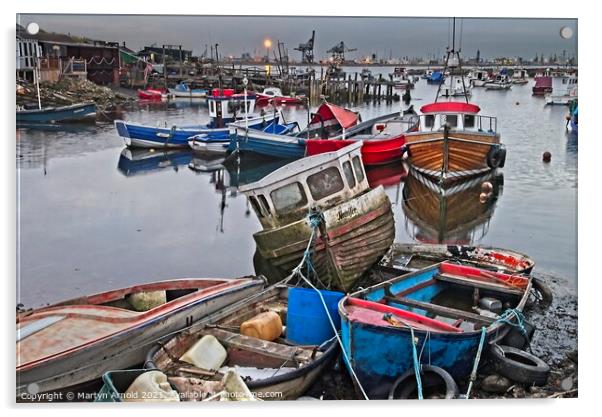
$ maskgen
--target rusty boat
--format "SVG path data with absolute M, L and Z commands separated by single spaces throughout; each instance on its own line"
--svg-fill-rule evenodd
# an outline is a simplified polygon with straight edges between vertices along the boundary
M 133 286 L 78 298 L 18 314 L 16 318 L 16 390 L 17 400 L 22 394 L 60 391 L 80 385 L 101 377 L 104 372 L 115 369 L 125 369 L 142 363 L 148 350 L 158 339 L 189 326 L 195 321 L 261 290 L 265 284 L 264 278 L 244 277 L 236 279 L 177 279 Z
M 382 186 L 371 189 L 363 166 L 361 152 L 362 142 L 359 141 L 336 151 L 304 158 L 293 162 L 275 171 L 257 182 L 243 186 L 238 189 L 247 196 L 264 230 L 253 234 L 259 254 L 274 267 L 289 274 L 300 262 L 314 233 L 311 261 L 320 283 L 329 289 L 349 290 L 360 277 L 386 253 L 394 240 L 395 228 L 391 203 Z M 311 211 L 319 219 L 317 226 L 308 215 Z
M 301 344 L 291 341 L 288 337 L 296 316 L 290 313 L 289 298 L 291 287 L 286 285 L 274 285 L 261 292 L 251 296 L 215 313 L 196 323 L 189 329 L 182 331 L 166 342 L 155 345 L 149 350 L 145 364 L 146 369 L 158 369 L 167 375 L 170 382 L 182 394 L 182 398 L 199 399 L 213 394 L 216 386 L 228 370 L 234 370 L 239 374 L 256 397 L 268 400 L 294 400 L 303 394 L 326 368 L 333 363 L 339 352 L 339 344 L 332 338 L 316 344 L 305 343 Z M 215 337 L 227 352 L 225 360 L 219 369 L 208 370 L 178 359 L 202 338 L 208 335 Z M 240 328 L 244 322 L 266 312 L 277 312 L 285 329 L 283 334 L 274 340 L 266 340 L 241 333 Z

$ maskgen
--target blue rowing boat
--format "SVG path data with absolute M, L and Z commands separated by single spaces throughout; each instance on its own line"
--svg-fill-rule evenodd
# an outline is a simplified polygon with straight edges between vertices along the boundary
M 181 82 L 174 87 L 176 88 L 168 88 L 169 94 L 175 97 L 196 98 L 204 98 L 208 95 L 208 90 L 202 89 L 191 89 L 186 82 Z
M 278 115 L 252 116 L 255 104 L 255 95 L 233 94 L 233 90 L 224 90 L 214 89 L 212 94 L 208 99 L 210 121 L 206 124 L 196 125 L 168 126 L 166 122 L 164 127 L 154 127 L 136 123 L 126 122 L 122 120 L 115 120 L 115 126 L 119 135 L 123 138 L 127 146 L 132 147 L 154 148 L 161 147 L 175 148 L 180 147 L 188 147 L 188 139 L 193 136 L 203 134 L 216 139 L 229 139 L 229 129 L 228 124 L 239 120 L 250 120 L 249 127 L 256 128 L 263 126 L 275 119 Z
M 259 131 L 240 122 L 231 125 L 231 138 L 228 150 L 232 151 L 237 150 L 245 152 L 252 152 L 272 157 L 299 159 L 305 156 L 306 150 L 306 139 L 311 138 L 328 139 L 345 133 L 346 129 L 353 127 L 361 120 L 359 114 L 350 110 L 325 102 L 311 116 L 309 123 L 305 129 L 293 134 L 291 128 L 279 133 L 275 131 Z
M 418 364 L 429 364 L 443 368 L 455 378 L 464 378 L 471 372 L 480 344 L 496 343 L 502 339 L 514 324 L 512 317 L 518 321 L 527 300 L 532 283 L 528 276 L 505 274 L 472 267 L 443 262 L 415 272 L 399 276 L 345 297 L 339 304 L 339 313 L 342 323 L 342 342 L 348 358 L 347 366 L 352 368 L 362 387 L 370 398 L 383 398 L 398 377 Z M 512 309 L 501 313 L 502 304 Z M 414 360 L 414 349 L 417 353 Z
M 95 121 L 96 112 L 96 103 L 81 103 L 65 106 L 55 107 L 51 107 L 40 109 L 25 109 L 16 111 L 16 120 L 18 125 L 25 124 L 48 123 Z
M 231 136 L 236 134 L 236 130 L 235 126 L 240 125 L 248 128 L 249 135 L 254 136 L 260 136 L 265 134 L 284 135 L 289 134 L 295 127 L 299 128 L 296 122 L 284 124 L 279 123 L 280 114 L 275 114 L 270 122 L 265 121 L 265 117 L 262 117 L 245 121 L 240 121 L 230 125 L 229 135 L 226 137 L 218 137 L 202 134 L 192 136 L 188 141 L 189 146 L 195 151 L 209 153 L 227 153 L 231 140 Z

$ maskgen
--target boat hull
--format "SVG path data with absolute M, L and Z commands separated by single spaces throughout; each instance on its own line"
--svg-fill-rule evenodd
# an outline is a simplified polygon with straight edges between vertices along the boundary
M 16 388 L 17 399 L 32 392 L 32 384 L 36 384 L 35 391 L 42 392 L 56 391 L 87 382 L 101 377 L 103 373 L 110 370 L 130 368 L 143 362 L 147 351 L 160 338 L 189 326 L 191 323 L 255 293 L 263 287 L 263 280 L 246 281 L 233 283 L 219 291 L 213 291 L 173 310 L 149 317 L 130 324 L 124 324 L 117 332 L 98 339 L 93 338 L 101 329 L 92 323 L 84 330 L 80 330 L 92 337 L 91 342 L 57 353 L 42 360 L 17 363 Z M 43 341 L 38 345 L 31 345 L 27 349 L 29 355 L 35 354 L 35 349 L 44 349 L 47 344 L 58 344 L 68 332 L 68 328 L 63 331 L 50 335 L 45 339 L 40 338 L 39 334 L 34 336 Z M 20 358 L 18 346 L 18 359 Z M 23 341 L 28 342 L 27 337 Z
M 447 182 L 482 174 L 493 169 L 488 162 L 488 155 L 493 147 L 501 147 L 499 134 L 459 132 L 450 131 L 448 139 L 443 132 L 421 133 L 411 133 L 406 136 L 406 146 L 409 150 L 409 163 L 418 171 L 432 178 Z
M 402 146 L 406 143 L 405 134 L 393 138 L 377 139 L 363 139 L 362 151 L 362 159 L 365 166 L 383 165 L 399 160 L 402 155 Z M 315 155 L 327 152 L 335 151 L 356 141 L 352 139 L 309 139 L 306 143 L 306 155 Z
M 268 133 L 251 127 L 239 126 L 235 126 L 231 125 L 230 136 L 230 140 L 228 150 L 233 151 L 238 150 L 242 152 L 252 152 L 263 155 L 280 158 L 295 159 L 301 158 L 305 156 L 305 140 L 296 136 L 285 135 Z
M 385 254 L 393 242 L 395 233 L 395 225 L 390 201 L 381 185 L 358 197 L 327 210 L 323 212 L 324 220 L 314 244 L 311 261 L 321 282 L 330 287 L 345 291 L 351 288 L 359 278 Z M 262 258 L 280 270 L 288 273 L 299 264 L 305 252 L 312 230 L 307 221 L 303 219 L 278 228 L 265 230 L 254 235 L 258 250 Z
M 49 108 L 40 110 L 27 110 L 17 111 L 16 116 L 17 124 L 52 123 L 94 121 L 96 116 L 96 105 L 93 103 L 85 103 L 81 104 L 78 104 L 53 108 Z

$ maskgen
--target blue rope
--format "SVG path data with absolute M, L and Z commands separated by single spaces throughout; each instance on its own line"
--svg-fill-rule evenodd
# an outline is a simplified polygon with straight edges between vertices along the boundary
M 516 309 L 509 309 L 504 311 L 494 323 L 502 323 L 510 325 L 518 328 L 523 336 L 527 338 L 527 332 L 524 324 L 525 320 L 522 312 Z M 512 322 L 512 318 L 516 318 L 516 323 Z
M 423 393 L 421 380 L 420 369 L 420 365 L 417 354 L 416 344 L 413 327 L 410 326 L 410 329 L 412 341 L 412 350 L 414 366 L 414 371 L 416 378 L 418 397 L 419 401 L 423 399 Z

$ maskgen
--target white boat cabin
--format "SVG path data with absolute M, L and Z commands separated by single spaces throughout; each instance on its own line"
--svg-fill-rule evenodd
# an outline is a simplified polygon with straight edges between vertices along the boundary
M 210 118 L 217 127 L 225 127 L 227 123 L 233 122 L 238 118 L 250 115 L 254 112 L 256 99 L 255 94 L 247 94 L 245 99 L 245 94 L 234 94 L 234 90 L 230 89 L 213 89 L 211 95 L 207 97 Z
M 515 69 L 512 77 L 515 79 L 528 79 L 529 77 L 528 72 L 524 69 Z
M 478 81 L 485 81 L 489 80 L 489 75 L 487 71 L 483 70 L 475 70 L 471 72 L 470 76 L 469 76 L 471 81 L 477 80 Z
M 358 141 L 336 151 L 303 158 L 278 169 L 257 182 L 239 187 L 239 190 L 247 196 L 263 227 L 271 229 L 300 220 L 306 217 L 311 207 L 319 207 L 322 211 L 352 199 L 370 189 L 361 158 L 361 151 L 362 141 Z
M 269 88 L 265 88 L 261 94 L 264 95 L 272 97 L 282 97 L 283 95 L 281 89 L 276 87 L 267 87 Z
M 576 75 L 572 74 L 568 75 L 557 76 L 552 78 L 552 94 L 555 96 L 577 96 L 578 80 Z
M 443 130 L 446 123 L 452 131 L 459 131 L 479 133 L 497 134 L 497 117 L 479 115 L 480 108 L 473 104 L 461 102 L 437 102 L 423 106 L 421 109 L 420 121 L 418 134 L 421 134 Z M 412 136 L 412 133 L 407 134 Z

